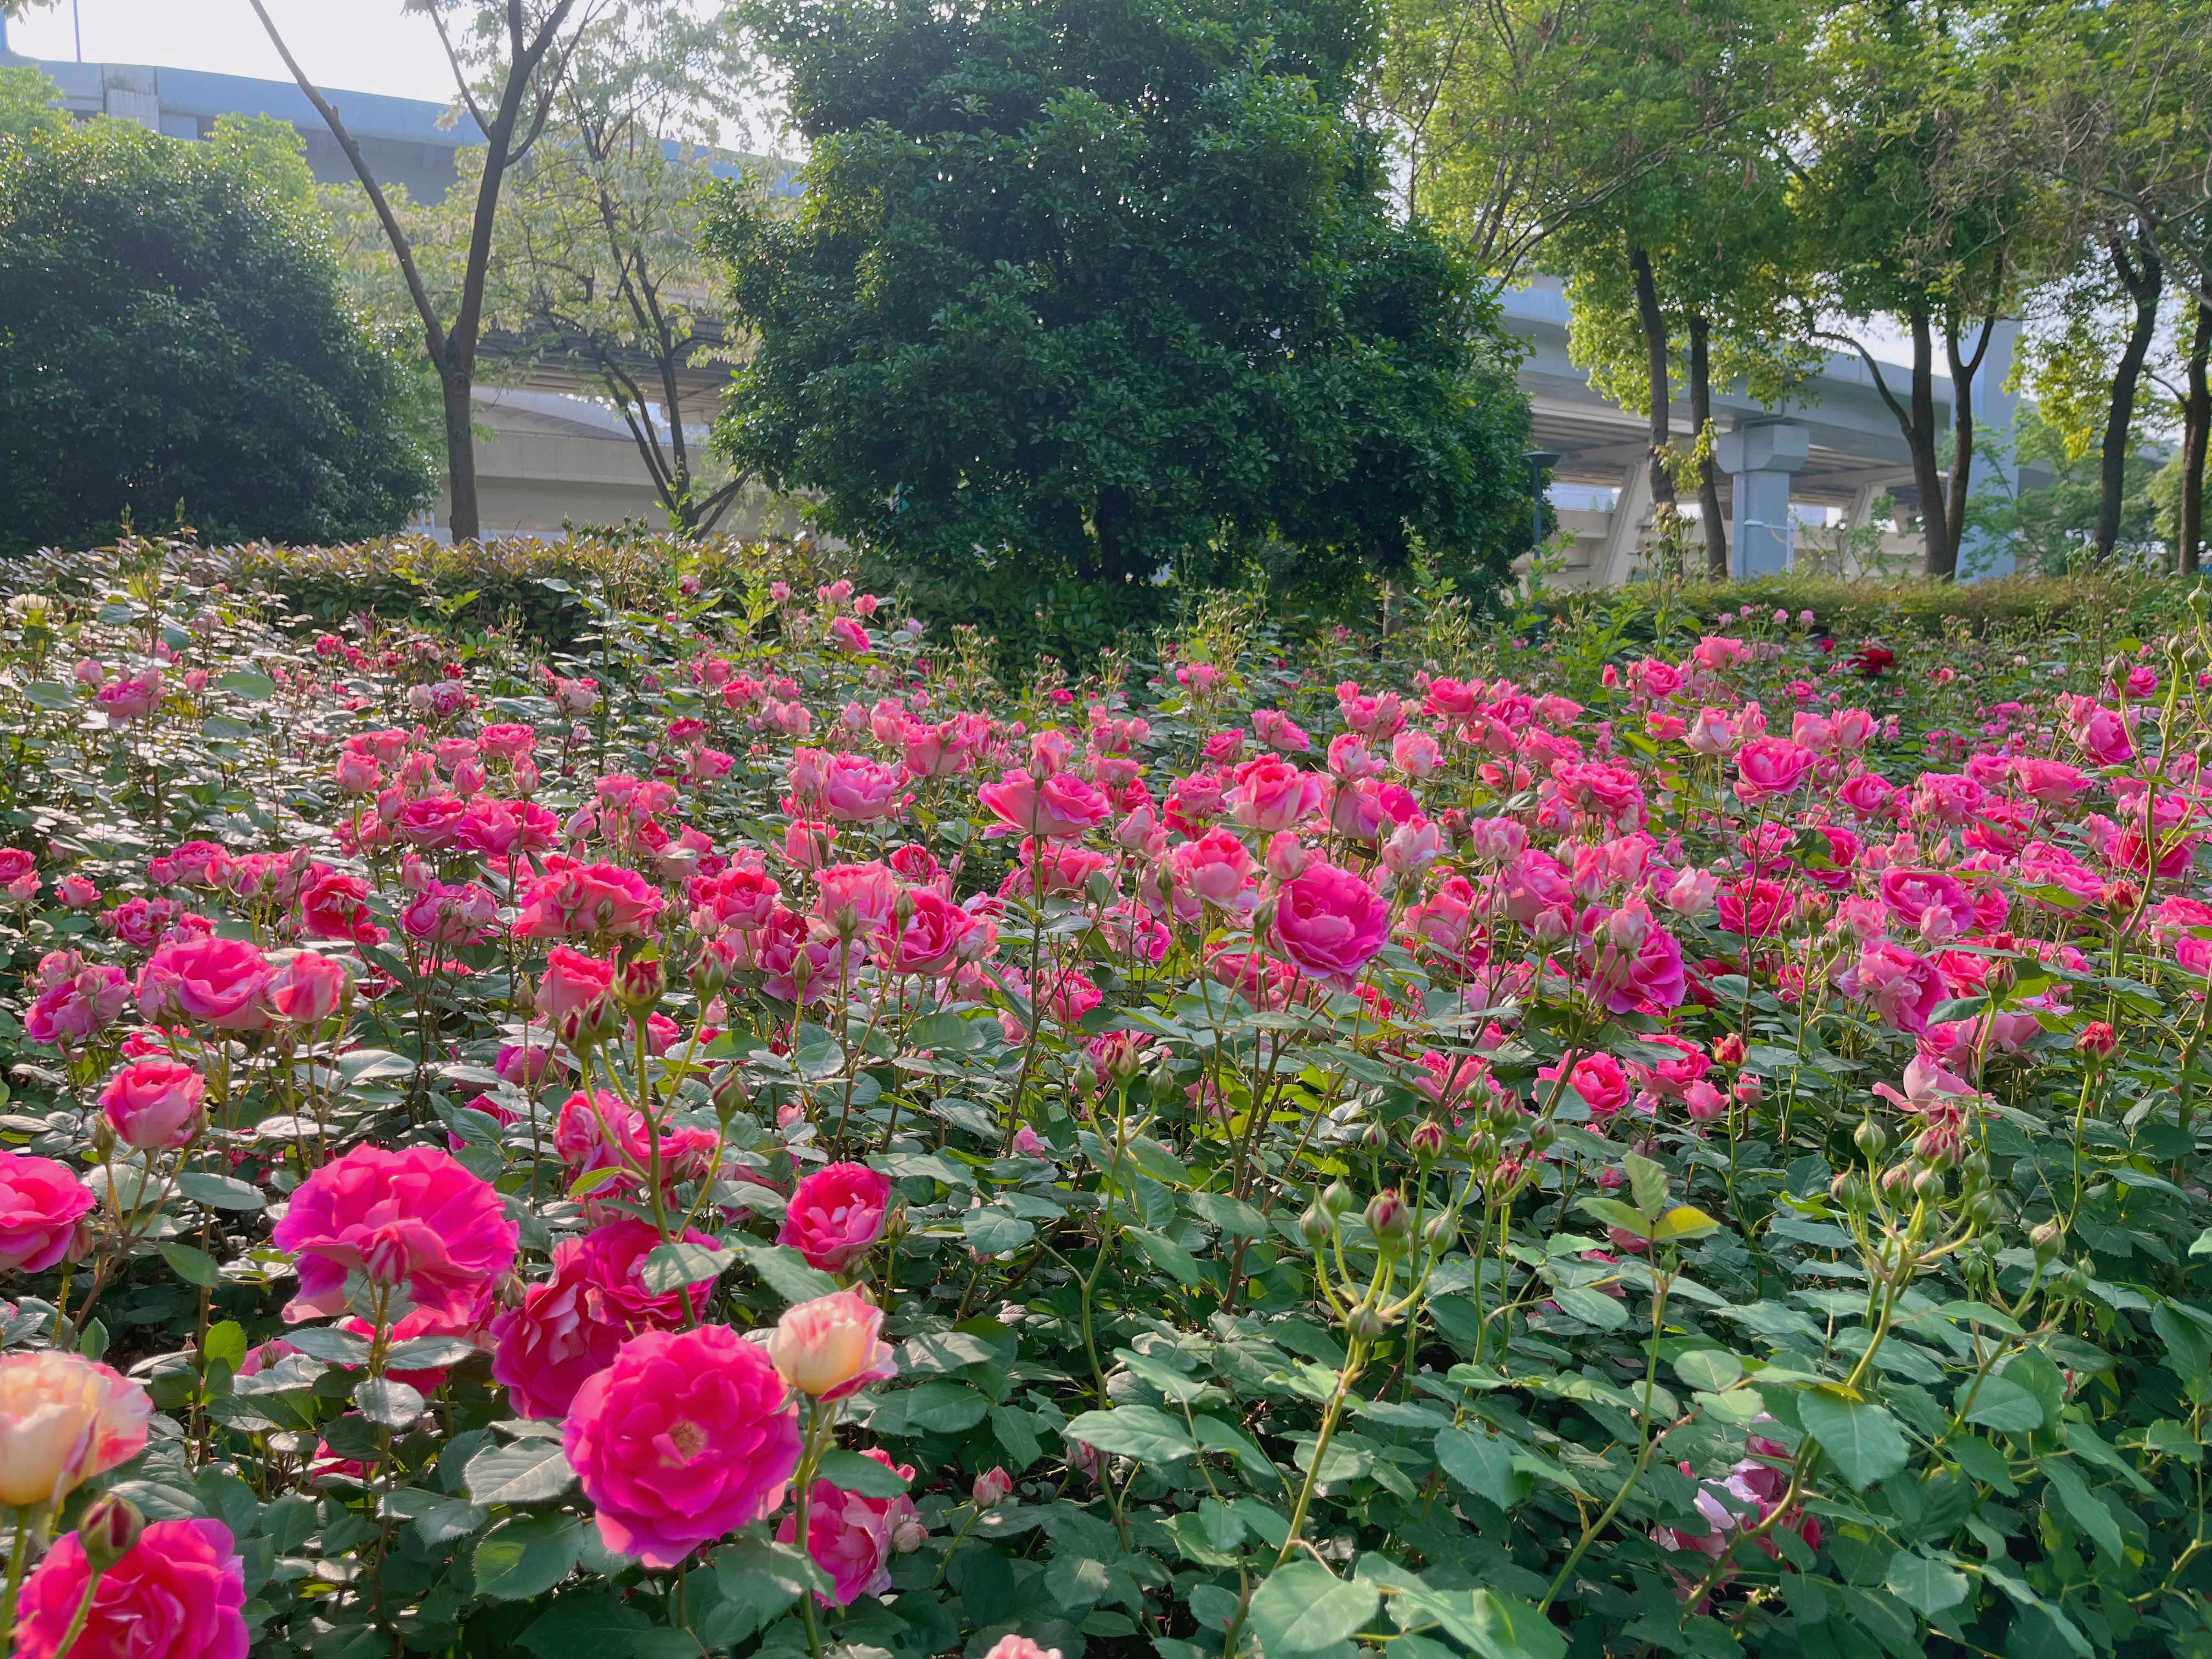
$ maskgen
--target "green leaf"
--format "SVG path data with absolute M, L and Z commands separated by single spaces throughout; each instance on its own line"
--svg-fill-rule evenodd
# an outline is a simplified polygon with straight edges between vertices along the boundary
M 215 682 L 221 688 L 252 701 L 263 701 L 273 696 L 276 689 L 274 681 L 268 675 L 249 669 L 229 671 Z
M 355 1406 L 369 1421 L 394 1429 L 404 1429 L 422 1416 L 424 1406 L 423 1396 L 413 1387 L 387 1376 L 366 1378 L 356 1387 L 352 1397 Z
M 1018 1474 L 1033 1465 L 1042 1455 L 1042 1449 L 1036 1431 L 1032 1414 L 1016 1407 L 992 1406 L 988 1413 L 995 1437 L 1011 1461 L 1011 1472 Z
M 1195 1286 L 1203 1280 L 1195 1259 L 1189 1251 L 1163 1235 L 1146 1229 L 1129 1227 L 1126 1233 L 1152 1264 L 1166 1271 L 1185 1286 Z
M 1693 1389 L 1717 1394 L 1726 1390 L 1745 1374 L 1743 1365 L 1735 1354 L 1719 1349 L 1701 1348 L 1679 1354 L 1670 1362 L 1679 1379 Z
M 1881 1407 L 1850 1397 L 1838 1389 L 1824 1384 L 1800 1394 L 1797 1403 L 1802 1424 L 1853 1489 L 1863 1491 L 1903 1468 L 1907 1459 L 1907 1443 L 1893 1419 Z
M 826 1577 L 806 1556 L 793 1547 L 746 1537 L 714 1557 L 715 1580 L 726 1606 L 744 1614 L 734 1633 L 727 1624 L 716 1630 L 717 1645 L 732 1645 L 784 1612 L 806 1588 L 829 1589 Z
M 236 1321 L 224 1320 L 212 1326 L 201 1343 L 201 1352 L 209 1364 L 219 1361 L 228 1364 L 234 1370 L 246 1356 L 248 1347 L 244 1329 Z
M 475 1557 L 476 1590 L 495 1601 L 521 1601 L 542 1595 L 565 1579 L 577 1566 L 584 1543 L 582 1523 L 574 1515 L 554 1514 L 514 1518 L 491 1531 L 478 1547 Z
M 746 1244 L 740 1246 L 746 1261 L 763 1283 L 792 1304 L 802 1303 L 833 1293 L 841 1287 L 834 1276 L 811 1267 L 797 1251 L 787 1246 Z
M 682 1650 L 696 1659 L 700 1645 L 680 1631 L 654 1626 L 641 1608 L 624 1605 L 617 1595 L 605 1592 L 567 1595 L 558 1599 L 516 1639 L 517 1645 L 539 1659 L 609 1659 L 617 1654 L 629 1659 L 659 1659 L 664 1647 L 672 1656 Z
M 210 1207 L 240 1211 L 256 1211 L 265 1207 L 266 1199 L 258 1188 L 246 1182 L 234 1177 L 202 1172 L 186 1172 L 176 1177 L 177 1188 L 185 1196 Z
M 1719 1231 L 1720 1223 L 1694 1206 L 1679 1206 L 1667 1211 L 1658 1218 L 1651 1233 L 1655 1242 L 1661 1243 L 1675 1243 L 1703 1237 Z
M 1480 1659 L 1563 1659 L 1567 1646 L 1563 1634 L 1533 1607 L 1485 1589 L 1465 1591 L 1441 1591 L 1425 1585 L 1404 1591 L 1394 1598 L 1393 1618 L 1406 1625 L 1419 1622 L 1413 1615 L 1427 1613 Z
M 1667 1206 L 1668 1178 L 1663 1166 L 1638 1153 L 1629 1152 L 1624 1156 L 1624 1165 L 1629 1176 L 1631 1191 L 1635 1206 L 1646 1217 L 1657 1218 Z
M 173 1241 L 163 1241 L 157 1244 L 159 1253 L 174 1272 L 191 1283 L 212 1289 L 222 1282 L 218 1265 L 212 1257 L 198 1249 Z
M 2068 1516 L 2094 1540 L 2101 1554 L 2109 1561 L 2117 1565 L 2124 1559 L 2124 1544 L 2118 1523 L 2103 1501 L 2091 1490 L 2072 1464 L 2061 1459 L 2045 1460 L 2041 1467 L 2051 1491 L 2057 1494 Z
M 66 709 L 74 706 L 76 700 L 67 688 L 56 683 L 38 681 L 28 683 L 21 688 L 24 699 L 39 708 L 52 711 Z
M 1132 1139 L 1125 1150 L 1127 1158 L 1146 1174 L 1170 1186 L 1186 1187 L 1190 1184 L 1188 1170 L 1170 1150 L 1157 1140 L 1148 1137 L 1139 1136 Z
M 1219 1231 L 1232 1237 L 1265 1237 L 1270 1230 L 1266 1217 L 1254 1206 L 1228 1195 L 1205 1192 L 1194 1192 L 1185 1195 L 1184 1203 L 1199 1219 Z
M 1636 1237 L 1649 1238 L 1652 1226 L 1650 1220 L 1629 1206 L 1617 1200 L 1592 1195 L 1578 1200 L 1578 1206 L 1609 1226 L 1617 1227 Z
M 1909 1607 L 1926 1617 L 1931 1617 L 1965 1601 L 1970 1586 L 1966 1576 L 1942 1563 L 1911 1551 L 1900 1550 L 1892 1559 L 1884 1580 L 1885 1588 Z
M 961 1433 L 976 1425 L 985 1416 L 988 1404 L 980 1391 L 965 1383 L 939 1378 L 911 1389 L 879 1396 L 867 1425 L 878 1435 L 910 1436 L 923 1433 Z
M 1562 1285 L 1553 1287 L 1553 1299 L 1565 1314 L 1583 1322 L 1608 1331 L 1619 1329 L 1628 1322 L 1629 1314 L 1623 1300 L 1584 1285 Z
M 1063 1439 L 1084 1443 L 1103 1453 L 1126 1455 L 1150 1464 L 1170 1462 L 1195 1455 L 1200 1447 L 1182 1425 L 1155 1407 L 1131 1405 L 1107 1412 L 1088 1411 L 1070 1420 L 1061 1431 Z
M 2042 1403 L 2027 1389 L 2004 1377 L 1992 1375 L 1981 1379 L 1978 1389 L 1971 1378 L 1960 1384 L 1955 1398 L 1954 1411 L 1966 1407 L 1970 1389 L 1973 1394 L 1973 1406 L 1964 1413 L 1964 1421 L 2008 1432 L 2032 1432 L 2043 1425 Z
M 489 1516 L 486 1509 L 461 1498 L 448 1497 L 416 1487 L 399 1487 L 388 1493 L 383 1500 L 385 1513 L 411 1523 L 419 1540 L 428 1547 L 464 1537 L 483 1524 Z
M 734 1253 L 686 1242 L 660 1244 L 650 1252 L 640 1271 L 640 1281 L 647 1290 L 657 1295 L 665 1295 L 690 1285 L 710 1284 L 736 1259 Z
M 1436 1437 L 1437 1459 L 1449 1477 L 1501 1510 L 1509 1510 L 1528 1496 L 1533 1483 L 1529 1476 L 1512 1468 L 1512 1444 L 1483 1432 L 1449 1428 L 1439 1431 Z
M 980 1255 L 991 1255 L 1019 1249 L 1036 1235 L 1033 1224 L 1016 1217 L 1005 1210 L 987 1206 L 964 1211 L 961 1219 L 962 1228 L 972 1248 Z
M 465 1363 L 481 1352 L 474 1343 L 459 1337 L 437 1335 L 412 1338 L 396 1344 L 386 1352 L 387 1369 L 394 1370 L 418 1370 L 449 1367 Z
M 370 1350 L 368 1339 L 332 1326 L 302 1326 L 286 1332 L 285 1340 L 301 1352 L 329 1363 L 357 1365 L 367 1363 Z
M 510 1446 L 486 1448 L 469 1461 L 464 1481 L 471 1498 L 478 1504 L 527 1504 L 550 1501 L 562 1496 L 574 1481 L 575 1475 L 557 1441 L 526 1440 Z
M 817 1477 L 842 1490 L 867 1498 L 881 1499 L 903 1496 L 908 1489 L 908 1481 L 895 1469 L 876 1460 L 842 1448 L 833 1448 L 823 1454 L 817 1470 Z
M 1278 1655 L 1316 1652 L 1334 1647 L 1362 1630 L 1380 1605 L 1380 1593 L 1372 1583 L 1358 1579 L 1339 1579 L 1318 1561 L 1299 1558 L 1274 1571 L 1254 1593 L 1249 1610 L 1249 1622 L 1270 1659 Z

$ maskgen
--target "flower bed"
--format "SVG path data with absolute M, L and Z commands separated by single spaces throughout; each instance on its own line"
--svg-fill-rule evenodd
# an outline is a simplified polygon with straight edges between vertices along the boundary
M 740 567 L 741 589 L 576 593 L 587 655 L 535 659 L 502 632 L 313 628 L 249 586 L 210 586 L 151 550 L 9 606 L 1 881 L 17 983 L 0 1176 L 0 1466 L 16 1652 L 45 1656 L 702 1653 L 1450 1655 L 2196 1651 L 2203 1646 L 2202 1433 L 2212 1387 L 2211 1231 L 2197 1122 L 2212 920 L 2201 876 L 2207 648 L 2194 628 L 2106 662 L 2066 643 L 1834 640 L 1809 615 L 1737 614 L 1639 648 L 1474 639 L 1449 607 L 1385 642 L 1337 635 L 1295 650 L 1225 599 L 1145 663 L 1110 655 L 1080 684 L 998 685 L 978 641 L 945 642 L 839 583 L 810 594 Z

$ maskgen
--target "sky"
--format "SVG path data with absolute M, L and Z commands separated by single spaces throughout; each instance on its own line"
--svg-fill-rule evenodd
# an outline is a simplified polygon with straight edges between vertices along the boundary
M 246 0 L 58 0 L 7 25 L 9 48 L 27 57 L 68 60 L 77 57 L 73 23 L 82 27 L 83 60 L 173 67 L 272 79 L 290 78 Z M 424 16 L 403 14 L 399 0 L 264 0 L 272 18 L 308 76 L 326 88 L 443 101 L 453 92 L 452 77 L 434 30 Z

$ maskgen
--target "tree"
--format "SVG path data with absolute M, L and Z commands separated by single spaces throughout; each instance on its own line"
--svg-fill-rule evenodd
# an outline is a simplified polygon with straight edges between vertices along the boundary
M 10 482 L 0 496 L 0 551 L 111 538 L 128 514 L 143 526 L 167 522 L 178 509 L 209 538 L 333 541 L 392 531 L 429 492 L 428 465 L 408 441 L 397 412 L 400 377 L 389 352 L 349 307 L 325 234 L 313 210 L 269 188 L 242 148 L 162 139 L 132 124 L 105 121 L 0 141 L 0 469 Z
M 38 131 L 56 132 L 71 125 L 69 115 L 58 106 L 62 94 L 60 87 L 34 66 L 0 66 L 0 136 L 25 137 Z
M 2037 240 L 2049 203 L 2019 163 L 2001 83 L 2008 15 L 1979 15 L 1969 4 L 1910 5 L 1904 0 L 1854 0 L 1832 12 L 1823 36 L 1822 94 L 1809 113 L 1797 219 L 1804 238 L 1800 265 L 1819 276 L 1804 309 L 1809 332 L 1856 351 L 1899 426 L 1911 459 L 1929 576 L 1954 578 L 1972 480 L 1976 435 L 1972 389 L 1996 328 L 2049 249 Z M 1823 312 L 1856 324 L 1882 315 L 1904 321 L 1912 343 L 1910 383 L 1902 398 L 1859 331 L 1829 328 L 1817 319 Z M 1940 458 L 1944 435 L 1934 411 L 1934 368 L 1939 339 L 1950 380 L 1952 406 L 1948 476 Z
M 1146 0 L 783 1 L 757 22 L 788 76 L 793 112 L 813 147 L 798 216 L 781 220 L 725 191 L 713 234 L 757 348 L 737 379 L 718 441 L 775 487 L 819 492 L 821 522 L 955 592 L 989 598 L 1071 580 L 1140 609 L 1161 572 L 1190 586 L 1238 582 L 1275 546 L 1294 590 L 1336 601 L 1408 568 L 1417 542 L 1486 588 L 1528 542 L 1527 405 L 1514 388 L 1498 314 L 1461 260 L 1424 223 L 1394 218 L 1377 147 L 1344 113 L 1370 47 L 1360 5 L 1220 0 L 1166 8 Z
M 520 165 L 542 137 L 578 36 L 613 0 L 408 0 L 408 5 L 431 16 L 454 73 L 459 105 L 486 137 L 461 278 L 450 308 L 435 301 L 416 259 L 414 243 L 338 112 L 301 70 L 268 14 L 264 0 L 249 0 L 272 44 L 351 163 L 386 235 L 422 327 L 425 349 L 441 380 L 453 537 L 473 540 L 481 532 L 475 477 L 472 398 L 501 189 L 510 170 Z M 457 46 L 453 21 L 458 15 L 471 26 Z
M 540 145 L 513 173 L 501 199 L 487 312 L 491 325 L 511 333 L 531 359 L 559 361 L 593 385 L 623 416 L 673 526 L 684 534 L 712 530 L 745 486 L 746 476 L 720 466 L 690 430 L 702 412 L 687 410 L 686 371 L 728 350 L 733 327 L 716 294 L 701 249 L 704 191 L 733 161 L 720 147 L 727 123 L 739 120 L 750 74 L 732 21 L 725 13 L 700 16 L 671 0 L 653 0 L 606 14 L 581 33 Z

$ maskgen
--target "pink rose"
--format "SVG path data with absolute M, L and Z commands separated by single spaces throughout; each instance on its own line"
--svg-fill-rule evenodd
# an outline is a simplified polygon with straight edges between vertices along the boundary
M 888 973 L 936 975 L 950 972 L 963 953 L 963 948 L 978 925 L 975 916 L 930 888 L 919 888 L 903 896 L 908 912 L 902 920 L 896 915 L 878 936 L 878 962 Z
M 386 934 L 375 924 L 368 903 L 370 888 L 362 878 L 325 868 L 312 875 L 301 893 L 307 938 L 371 945 L 381 943 Z
M 1781 738 L 1764 737 L 1746 743 L 1737 755 L 1737 781 L 1735 791 L 1740 800 L 1749 805 L 1794 793 L 1819 761 L 1812 750 Z
M 270 1024 L 270 1012 L 265 1000 L 270 966 L 259 951 L 244 940 L 210 937 L 161 944 L 142 969 L 137 985 L 137 1000 L 143 1016 L 150 1023 L 165 1023 L 175 1018 L 228 1030 L 259 1030 Z
M 319 1025 L 343 1007 L 352 989 L 352 975 L 343 963 L 309 951 L 294 952 L 278 962 L 269 981 L 268 999 L 276 1015 L 289 1024 L 302 1026 Z
M 525 906 L 513 926 L 516 938 L 560 939 L 603 934 L 638 935 L 652 932 L 662 906 L 662 897 L 641 875 L 615 865 L 604 863 L 586 866 L 574 865 L 545 876 L 530 890 Z
M 649 1332 L 624 1341 L 610 1366 L 587 1379 L 577 1393 L 563 1435 L 563 1449 L 597 1511 L 597 1525 L 605 1546 L 657 1570 L 673 1569 L 696 1547 L 765 1517 L 781 1504 L 802 1449 L 795 1403 L 763 1350 L 725 1326 L 711 1325 L 681 1333 Z
M 460 823 L 469 811 L 467 803 L 453 795 L 438 795 L 410 800 L 401 809 L 395 827 L 402 838 L 424 851 L 442 851 L 457 844 Z
M 879 1595 L 891 1586 L 889 1558 L 898 1547 L 917 1547 L 925 1534 L 911 1499 L 903 1494 L 887 1498 L 872 1498 L 841 1488 L 828 1480 L 817 1480 L 810 1491 L 807 1553 L 832 1581 L 830 1593 L 817 1596 L 825 1606 L 845 1607 L 863 1595 Z M 868 1448 L 862 1453 L 911 1482 L 915 1473 L 911 1467 L 896 1465 L 878 1448 Z M 779 1524 L 777 1541 L 788 1544 L 795 1537 L 796 1516 L 789 1514 Z
M 563 1103 L 555 1125 L 554 1148 L 567 1166 L 579 1176 L 604 1168 L 623 1170 L 623 1176 L 597 1189 L 601 1196 L 612 1197 L 642 1192 L 644 1173 L 652 1170 L 656 1147 L 663 1185 L 704 1176 L 713 1166 L 720 1139 L 712 1129 L 679 1127 L 656 1121 L 657 1133 L 649 1133 L 641 1113 L 608 1091 L 576 1091 Z
M 897 882 L 887 866 L 876 860 L 866 863 L 833 866 L 816 872 L 817 896 L 813 915 L 835 928 L 839 923 L 842 911 L 851 908 L 859 934 L 872 934 L 890 921 L 898 892 Z
M 276 1246 L 297 1256 L 301 1294 L 284 1310 L 287 1321 L 347 1313 L 346 1276 L 357 1270 L 374 1283 L 404 1285 L 412 1302 L 464 1328 L 478 1322 L 517 1255 L 518 1225 L 507 1216 L 498 1191 L 443 1151 L 418 1146 L 395 1152 L 364 1145 L 314 1171 L 297 1189 L 270 1236 Z
M 1016 772 L 977 790 L 978 801 L 1000 821 L 985 832 L 993 837 L 1014 833 L 1074 840 L 1105 820 L 1112 811 L 1110 802 L 1088 782 L 1073 773 L 1059 772 L 1040 781 L 1026 772 Z
M 1884 1022 L 1893 1029 L 1917 1036 L 1927 1030 L 1931 1012 L 1944 1000 L 1945 987 L 1937 964 L 1887 940 L 1878 940 L 1868 945 L 1846 978 L 1845 993 L 1870 998 Z
M 1307 975 L 1348 993 L 1357 985 L 1361 971 L 1388 940 L 1390 906 L 1364 878 L 1338 866 L 1323 863 L 1312 866 L 1279 890 L 1272 936 L 1283 954 Z
M 1686 982 L 1680 943 L 1656 922 L 1640 902 L 1613 912 L 1589 927 L 1578 957 L 1593 990 L 1611 1012 L 1627 1012 L 1649 1003 L 1663 1011 L 1679 1006 L 1684 997 Z
M 560 945 L 549 951 L 546 969 L 539 981 L 535 1000 L 536 1012 L 557 1031 L 565 1018 L 591 1006 L 611 989 L 614 970 L 613 962 L 584 955 Z
M 1442 760 L 1441 750 L 1433 735 L 1418 729 L 1401 731 L 1393 739 L 1391 751 L 1393 763 L 1398 769 L 1415 778 L 1427 778 L 1437 769 Z
M 1629 1078 L 1618 1060 L 1610 1054 L 1599 1053 L 1581 1056 L 1566 1070 L 1565 1082 L 1583 1101 L 1595 1118 L 1608 1119 L 1627 1103 L 1632 1091 Z M 1540 1080 L 1558 1081 L 1561 1069 L 1556 1066 L 1538 1070 Z
M 230 1529 L 216 1520 L 157 1521 L 147 1525 L 136 1544 L 100 1576 L 86 1623 L 68 1650 L 74 1659 L 245 1659 L 251 1640 L 242 1609 L 246 1598 L 242 1565 Z M 78 1533 L 65 1534 L 28 1576 L 20 1594 L 15 1659 L 54 1659 L 68 1636 L 91 1577 L 90 1565 Z
M 56 1161 L 0 1149 L 0 1268 L 36 1273 L 56 1265 L 70 1255 L 78 1221 L 94 1206 L 94 1195 L 70 1170 Z
M 181 1147 L 189 1142 L 204 1121 L 202 1108 L 205 1081 L 195 1067 L 162 1058 L 147 1057 L 135 1060 L 116 1074 L 104 1088 L 100 1099 L 105 1116 L 124 1145 L 147 1151 Z
M 106 964 L 83 967 L 69 978 L 40 993 L 24 1016 L 25 1033 L 33 1042 L 67 1049 L 81 1047 L 110 1026 L 131 998 L 130 982 L 121 969 Z
M 778 1243 L 796 1248 L 811 1266 L 826 1272 L 841 1273 L 872 1247 L 884 1231 L 888 1212 L 891 1182 L 884 1174 L 857 1163 L 841 1163 L 825 1166 L 800 1180 L 791 1198 L 778 1234 Z
M 1192 921 L 1198 919 L 1202 903 L 1234 913 L 1248 914 L 1257 907 L 1260 896 L 1253 883 L 1255 866 L 1249 850 L 1240 838 L 1225 829 L 1217 829 L 1170 849 L 1164 860 L 1174 882 L 1177 914 Z
M 58 1504 L 82 1483 L 135 1457 L 145 1445 L 153 1405 L 144 1388 L 110 1368 L 71 1352 L 53 1350 L 19 1351 L 0 1358 L 0 1504 L 18 1510 Z
M 1884 870 L 1879 882 L 1880 896 L 1889 914 L 1908 930 L 1918 930 L 1931 908 L 1947 916 L 1951 927 L 1947 937 L 1973 931 L 1976 924 L 1973 903 L 1963 884 L 1953 876 L 1937 871 L 1892 868 Z
M 1235 769 L 1228 799 L 1232 818 L 1266 835 L 1291 829 L 1318 811 L 1328 791 L 1326 780 L 1270 756 L 1242 763 Z
M 644 1288 L 641 1277 L 647 1259 L 663 1242 L 656 1227 L 625 1215 L 580 1238 L 564 1239 L 552 1251 L 550 1277 L 527 1285 L 520 1306 L 498 1314 L 489 1328 L 495 1345 L 492 1376 L 507 1389 L 512 1408 L 524 1418 L 556 1419 L 566 1416 L 585 1381 L 612 1364 L 624 1340 L 644 1330 L 674 1330 L 684 1325 L 687 1297 L 694 1321 L 703 1313 L 713 1281 L 710 1276 L 679 1290 L 657 1293 Z M 712 1237 L 690 1231 L 686 1242 L 712 1247 Z

